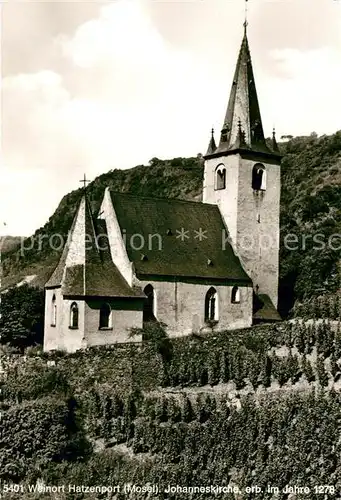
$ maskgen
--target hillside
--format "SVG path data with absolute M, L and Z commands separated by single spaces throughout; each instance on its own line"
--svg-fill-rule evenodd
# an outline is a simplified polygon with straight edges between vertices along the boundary
M 334 135 L 318 137 L 314 133 L 309 136 L 293 138 L 288 142 L 279 145 L 284 156 L 282 166 L 281 228 L 280 282 L 280 311 L 285 317 L 296 301 L 306 301 L 317 295 L 334 293 L 340 286 L 339 266 L 341 243 L 341 212 L 341 130 Z M 195 158 L 178 158 L 167 160 L 152 159 L 148 166 L 140 166 L 127 170 L 112 170 L 96 178 L 89 186 L 88 190 L 94 212 L 98 211 L 105 187 L 109 186 L 114 190 L 147 196 L 168 197 L 200 201 L 202 188 L 203 166 L 202 157 Z M 4 259 L 4 284 L 8 285 L 18 282 L 26 276 L 36 276 L 34 283 L 43 286 L 58 261 L 60 252 L 51 252 L 48 245 L 49 238 L 53 233 L 58 233 L 65 237 L 70 227 L 81 192 L 80 189 L 70 193 L 63 198 L 55 213 L 43 227 L 37 230 L 33 237 L 34 244 L 32 249 L 23 252 L 12 250 Z M 284 244 L 286 235 L 297 235 L 299 244 L 295 250 L 286 248 Z M 317 242 L 324 239 L 325 245 L 314 243 L 314 236 Z M 38 242 L 44 237 L 40 249 Z M 328 245 L 328 238 L 335 235 Z
M 185 498 L 200 500 L 216 498 L 231 500 L 252 500 L 257 497 L 268 500 L 336 498 L 333 493 L 339 490 L 341 482 L 340 440 L 341 405 L 340 384 L 341 342 L 340 323 L 316 322 L 309 325 L 285 322 L 275 326 L 263 326 L 201 338 L 191 337 L 169 341 L 94 348 L 68 355 L 60 352 L 45 354 L 29 348 L 25 357 L 3 352 L 3 369 L 6 375 L 1 384 L 2 437 L 0 444 L 0 477 L 3 485 L 16 484 L 3 498 L 35 500 L 103 499 L 108 498 L 138 500 L 157 498 L 161 500 Z M 111 496 L 109 490 L 88 490 L 89 494 L 70 492 L 66 485 L 83 485 L 87 487 L 123 485 L 128 483 L 143 486 L 149 483 L 159 486 L 159 493 L 150 496 L 144 490 L 117 491 Z M 204 490 L 193 494 L 165 493 L 169 485 L 231 488 L 217 496 Z M 40 485 L 65 485 L 59 494 L 42 490 L 30 493 L 29 487 Z M 290 496 L 282 490 L 296 486 L 309 488 L 309 494 Z M 266 489 L 269 484 L 278 489 L 278 494 Z M 318 485 L 328 485 L 328 491 L 316 489 Z
M 88 195 L 94 213 L 98 213 L 105 189 L 108 186 L 115 191 L 132 193 L 147 196 L 166 197 L 200 201 L 201 197 L 203 170 L 202 158 L 177 158 L 163 161 L 153 157 L 148 166 L 140 166 L 127 170 L 112 170 L 96 178 L 88 187 Z M 65 241 L 78 205 L 82 190 L 78 189 L 64 196 L 55 212 L 45 225 L 37 230 L 32 237 L 24 241 L 21 249 L 16 249 L 6 255 L 3 266 L 4 270 L 3 286 L 8 286 L 21 281 L 27 276 L 36 276 L 35 280 L 29 281 L 33 285 L 44 286 L 58 261 L 61 251 L 53 251 L 49 245 L 50 237 L 55 234 L 61 235 Z M 52 247 L 54 243 L 52 239 Z
M 300 137 L 290 140 L 283 149 L 284 155 L 282 166 L 281 219 L 280 288 L 281 307 L 286 310 L 292 306 L 295 300 L 306 301 L 316 296 L 332 294 L 340 288 L 340 272 L 339 267 L 341 251 L 341 130 L 333 135 L 318 137 L 313 133 L 308 137 Z M 296 235 L 299 242 L 298 248 L 294 250 L 285 249 L 284 238 L 290 234 Z

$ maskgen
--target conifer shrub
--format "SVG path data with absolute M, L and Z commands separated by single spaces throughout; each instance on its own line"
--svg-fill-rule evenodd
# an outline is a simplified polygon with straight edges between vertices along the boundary
M 48 366 L 35 358 L 28 361 L 26 365 L 19 364 L 15 365 L 8 370 L 6 378 L 3 385 L 3 394 L 5 399 L 18 402 L 33 399 L 54 393 L 64 395 L 68 395 L 71 391 L 69 383 L 64 373 L 57 366 Z
M 316 362 L 316 370 L 319 384 L 323 387 L 324 387 L 328 386 L 328 376 L 325 369 L 324 359 L 322 355 L 318 355 Z

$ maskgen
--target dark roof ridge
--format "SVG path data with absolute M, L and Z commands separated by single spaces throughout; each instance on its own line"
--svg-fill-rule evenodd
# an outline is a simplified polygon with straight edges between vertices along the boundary
M 136 194 L 130 193 L 123 193 L 118 191 L 114 191 L 110 189 L 110 194 L 115 195 L 130 197 L 136 198 L 144 200 L 160 201 L 175 202 L 173 201 L 184 203 L 194 204 L 199 205 L 203 205 L 207 206 L 208 205 L 217 208 L 217 205 L 206 203 L 204 203 L 200 201 L 189 200 L 185 200 L 177 198 L 158 197 L 154 196 L 144 196 Z

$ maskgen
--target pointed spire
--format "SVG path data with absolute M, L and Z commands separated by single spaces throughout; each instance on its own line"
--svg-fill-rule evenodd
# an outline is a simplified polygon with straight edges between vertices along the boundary
M 272 139 L 272 148 L 274 152 L 279 152 L 279 148 L 276 140 L 276 136 L 275 127 L 273 128 Z
M 239 130 L 238 121 L 241 120 L 241 126 L 245 134 L 245 142 L 249 147 L 257 149 L 266 149 L 266 146 L 258 100 L 253 71 L 247 35 L 247 17 L 245 17 L 244 28 L 244 34 L 237 62 L 227 110 L 224 122 L 224 128 L 228 126 L 227 141 L 221 140 L 217 151 L 223 151 L 235 148 L 238 140 L 239 142 Z
M 211 154 L 215 152 L 217 148 L 215 141 L 214 134 L 214 130 L 212 127 L 211 132 L 211 136 L 208 148 L 206 154 L 207 155 Z

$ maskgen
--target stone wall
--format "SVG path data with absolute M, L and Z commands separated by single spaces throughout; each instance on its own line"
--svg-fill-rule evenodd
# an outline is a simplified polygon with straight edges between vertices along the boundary
M 61 289 L 46 290 L 45 321 L 44 346 L 44 351 L 57 350 L 64 350 L 71 352 L 90 346 L 129 342 L 136 342 L 141 341 L 141 337 L 137 336 L 131 337 L 131 328 L 142 328 L 143 310 L 143 301 L 140 299 L 110 299 L 106 300 L 110 305 L 112 312 L 111 327 L 107 329 L 99 329 L 100 308 L 103 302 L 102 299 L 90 299 L 82 300 L 62 299 L 61 293 Z M 77 303 L 79 311 L 79 324 L 77 329 L 70 328 L 70 309 L 73 302 Z M 56 326 L 51 326 L 52 310 L 52 298 L 54 293 L 56 295 L 57 305 L 57 319 Z
M 264 293 L 269 295 L 273 303 L 277 308 L 278 294 L 279 254 L 279 220 L 280 198 L 280 167 L 276 161 L 272 163 L 261 161 L 266 170 L 267 180 L 266 190 L 257 192 L 252 189 L 252 169 L 256 162 L 256 156 L 252 160 L 243 158 L 238 154 L 206 160 L 205 165 L 203 201 L 212 204 L 217 204 L 223 217 L 234 248 L 241 260 L 242 265 L 253 281 L 254 286 L 259 285 L 259 293 Z M 226 188 L 222 190 L 215 190 L 215 176 L 216 166 L 223 164 L 226 170 Z
M 265 191 L 253 191 L 252 186 L 252 170 L 256 161 L 241 159 L 239 181 L 237 236 L 237 252 L 240 256 L 255 286 L 259 285 L 259 292 L 268 294 L 276 308 L 277 307 L 278 297 L 279 255 L 279 242 L 280 182 L 280 165 L 262 162 L 265 167 L 267 177 Z
M 100 308 L 103 301 L 86 299 L 85 308 L 85 322 L 86 326 L 85 335 L 85 342 L 87 346 L 101 345 L 118 343 L 133 342 L 141 341 L 141 336 L 131 336 L 131 328 L 142 328 L 143 312 L 143 303 L 141 299 L 124 299 L 126 300 L 111 299 L 106 301 L 110 306 L 112 315 L 110 328 L 106 329 L 99 329 L 99 324 Z
M 46 290 L 45 309 L 44 340 L 44 351 L 57 350 L 65 350 L 68 352 L 73 352 L 84 347 L 84 301 L 80 300 L 71 300 L 63 299 L 61 292 L 61 288 L 56 289 L 50 289 Z M 70 309 L 73 302 L 77 303 L 79 311 L 79 325 L 78 329 L 70 329 Z M 56 297 L 57 311 L 57 317 L 56 326 L 51 326 L 52 310 L 52 300 L 54 293 Z
M 199 332 L 205 328 L 205 299 L 207 291 L 210 289 L 210 285 L 178 282 L 150 281 L 140 281 L 139 284 L 143 290 L 146 285 L 151 284 L 154 289 L 156 297 L 156 307 L 155 314 L 157 319 L 167 325 L 167 330 L 170 336 L 181 336 Z M 217 331 L 248 327 L 252 325 L 252 287 L 240 287 L 240 303 L 236 304 L 231 303 L 232 286 L 215 286 L 218 297 L 219 320 L 217 324 L 214 328 Z
M 238 210 L 238 196 L 239 160 L 239 155 L 232 155 L 230 156 L 222 157 L 206 160 L 205 164 L 203 190 L 203 203 L 216 204 L 219 208 L 233 243 L 236 243 Z M 215 190 L 215 176 L 216 170 L 219 165 L 223 165 L 226 170 L 226 188 L 222 190 Z

